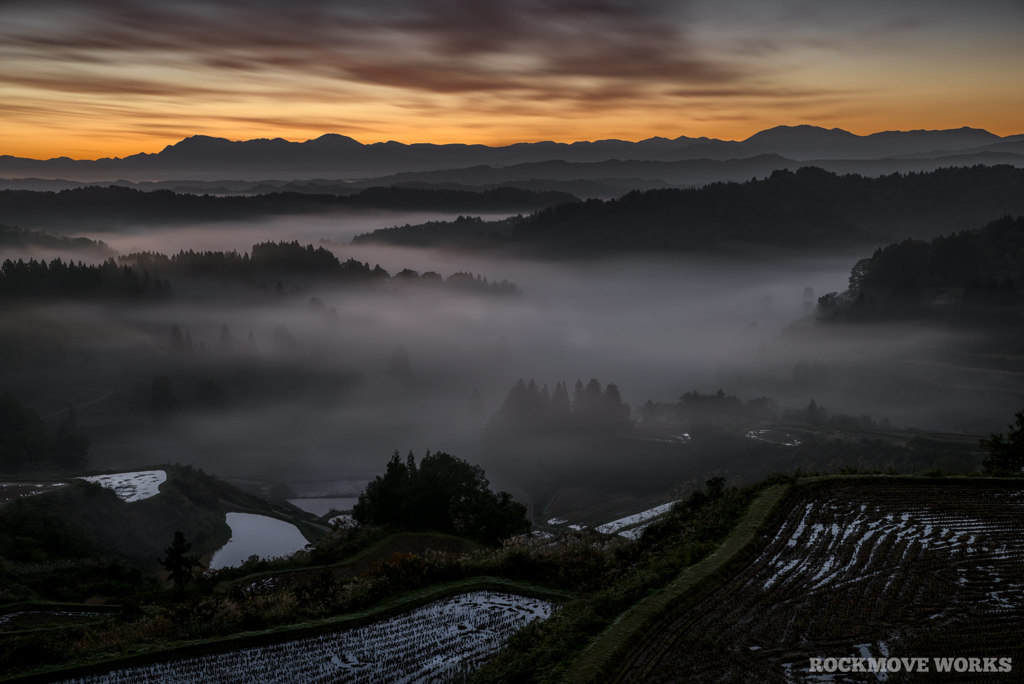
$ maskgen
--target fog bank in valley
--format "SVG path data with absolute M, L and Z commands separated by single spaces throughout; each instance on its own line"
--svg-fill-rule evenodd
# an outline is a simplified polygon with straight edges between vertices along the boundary
M 279 220 L 243 226 L 202 226 L 100 236 L 117 251 L 250 250 L 252 243 L 270 239 L 325 243 L 342 261 L 351 258 L 387 269 L 394 276 L 405 268 L 446 278 L 459 271 L 518 285 L 521 295 L 466 291 L 399 277 L 376 286 L 330 285 L 290 273 L 262 289 L 215 280 L 174 281 L 175 299 L 157 304 L 88 304 L 31 307 L 11 314 L 7 338 L 25 354 L 34 341 L 43 362 L 5 368 L 5 381 L 44 414 L 75 405 L 92 438 L 91 460 L 96 468 L 126 468 L 164 461 L 194 464 L 218 475 L 279 481 L 360 479 L 375 475 L 392 451 L 444 450 L 474 462 L 488 460 L 481 450 L 480 432 L 520 378 L 550 388 L 592 378 L 615 385 L 634 412 L 646 401 L 671 402 L 687 391 L 724 392 L 748 399 L 766 395 L 781 407 L 804 407 L 812 399 L 829 411 L 889 418 L 893 425 L 971 432 L 1000 429 L 1022 392 L 1013 375 L 978 370 L 957 361 L 957 351 L 970 347 L 970 339 L 921 327 L 814 328 L 811 316 L 817 296 L 845 289 L 857 253 L 824 256 L 778 251 L 756 253 L 554 261 L 499 259 L 487 254 L 347 245 L 347 240 L 378 222 L 420 222 L 425 216 L 378 215 L 357 223 L 326 218 Z M 175 327 L 190 349 L 173 349 Z

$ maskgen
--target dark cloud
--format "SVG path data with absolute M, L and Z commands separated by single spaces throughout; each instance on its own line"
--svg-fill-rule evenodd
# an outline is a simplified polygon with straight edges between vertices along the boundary
M 168 93 L 167 86 L 157 82 L 134 79 L 92 76 L 83 78 L 70 74 L 21 75 L 17 74 L 0 75 L 0 81 L 9 84 L 70 93 L 90 94 L 115 92 L 127 95 L 162 96 Z M 209 95 L 221 92 L 215 89 L 189 84 L 176 84 L 173 89 L 176 96 Z
M 61 61 L 104 60 L 117 64 L 129 59 L 232 71 L 280 71 L 327 76 L 342 80 L 436 92 L 546 91 L 556 89 L 565 95 L 582 86 L 569 84 L 574 79 L 668 81 L 681 84 L 738 81 L 744 76 L 736 67 L 696 51 L 688 38 L 681 4 L 639 0 L 556 1 L 552 0 L 443 0 L 427 3 L 399 0 L 371 2 L 239 2 L 232 0 L 169 3 L 102 0 L 95 2 L 66 2 L 42 7 L 7 3 L 16 20 L 0 30 L 7 51 L 35 53 L 41 60 L 58 53 Z M 125 84 L 128 93 L 143 90 L 138 84 Z M 97 82 L 95 88 L 117 88 L 118 84 Z
M 841 91 L 834 89 L 787 87 L 783 86 L 751 85 L 741 88 L 719 87 L 693 88 L 674 88 L 667 92 L 674 96 L 684 98 L 719 99 L 749 98 L 768 99 L 818 99 L 850 95 L 850 90 Z

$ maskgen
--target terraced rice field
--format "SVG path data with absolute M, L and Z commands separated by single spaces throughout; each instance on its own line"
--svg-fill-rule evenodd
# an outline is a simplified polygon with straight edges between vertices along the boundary
M 634 540 L 638 539 L 646 528 L 656 519 L 666 514 L 676 502 L 672 501 L 649 509 L 644 511 L 597 526 L 595 530 L 604 534 L 616 534 Z
M 215 570 L 240 565 L 252 555 L 268 558 L 288 556 L 305 547 L 308 542 L 295 525 L 268 516 L 246 513 L 228 512 L 225 520 L 233 534 L 226 544 L 215 552 L 209 564 L 210 569 Z
M 25 497 L 53 491 L 67 485 L 63 482 L 49 482 L 39 483 L 17 482 L 0 482 L 0 505 Z
M 807 487 L 791 507 L 782 525 L 764 539 L 765 546 L 751 563 L 700 599 L 664 619 L 618 673 L 621 681 L 778 681 L 782 682 L 887 681 L 886 673 L 840 675 L 809 672 L 809 658 L 879 657 L 1011 657 L 1017 677 L 1024 668 L 1024 484 L 993 481 L 890 481 L 858 479 Z M 1005 681 L 1006 675 L 978 674 L 988 681 Z
M 356 683 L 457 681 L 475 668 L 479 660 L 499 649 L 511 635 L 531 622 L 549 618 L 553 604 L 543 600 L 489 591 L 478 591 L 440 600 L 405 614 L 362 627 L 264 646 L 245 648 L 219 654 L 176 659 L 165 662 L 117 670 L 101 675 L 66 681 L 79 683 L 206 682 L 351 682 Z
M 109 489 L 113 489 L 120 499 L 126 502 L 140 501 L 158 494 L 159 488 L 167 479 L 166 470 L 150 470 L 81 477 L 80 479 L 99 484 Z
M 157 495 L 160 487 L 167 479 L 166 470 L 150 470 L 79 477 L 80 479 L 99 484 L 104 487 L 114 490 L 118 497 L 125 502 L 139 501 Z M 39 483 L 17 482 L 0 482 L 0 505 L 24 497 L 48 492 L 67 486 L 66 482 L 49 481 Z

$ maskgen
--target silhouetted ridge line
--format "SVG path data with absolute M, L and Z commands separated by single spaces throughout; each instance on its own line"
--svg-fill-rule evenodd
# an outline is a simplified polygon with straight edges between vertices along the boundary
M 1009 166 L 979 167 L 949 168 L 927 173 L 896 174 L 875 178 L 852 175 L 841 176 L 813 167 L 773 172 L 768 178 L 740 183 L 716 183 L 697 189 L 661 189 L 629 193 L 617 200 L 595 200 L 554 206 L 523 217 L 487 222 L 481 220 L 433 223 L 384 229 L 356 237 L 353 242 L 418 246 L 509 247 L 559 256 L 628 251 L 685 251 L 741 245 L 808 247 L 841 244 L 882 244 L 904 237 L 930 238 L 938 234 L 985 223 L 1002 214 L 1024 214 L 1024 170 Z
M 740 142 L 682 136 L 674 138 L 654 137 L 635 142 L 614 139 L 565 143 L 546 141 L 493 147 L 477 144 L 448 144 L 383 142 L 364 144 L 344 135 L 328 134 L 299 143 L 276 138 L 236 141 L 199 135 L 188 137 L 154 154 L 143 153 L 115 159 L 75 160 L 64 157 L 42 160 L 0 156 L 0 176 L 76 177 L 85 180 L 119 177 L 142 179 L 197 178 L 290 178 L 326 176 L 353 179 L 407 172 L 482 166 L 502 166 L 558 160 L 587 163 L 616 159 L 640 161 L 727 160 L 774 154 L 798 161 L 821 160 L 842 161 L 892 159 L 924 155 L 931 158 L 974 151 L 992 145 L 1020 140 L 1020 136 L 1001 137 L 980 129 L 888 131 L 861 136 L 843 130 L 804 125 L 775 127 L 755 134 Z

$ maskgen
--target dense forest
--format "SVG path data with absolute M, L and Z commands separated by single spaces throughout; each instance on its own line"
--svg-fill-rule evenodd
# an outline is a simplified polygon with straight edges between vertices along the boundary
M 260 242 L 248 253 L 233 251 L 182 251 L 172 256 L 151 252 L 132 253 L 94 265 L 54 259 L 49 262 L 32 259 L 28 261 L 6 259 L 0 266 L 0 300 L 14 300 L 24 298 L 44 298 L 78 300 L 114 299 L 166 299 L 172 296 L 171 279 L 212 278 L 266 289 L 275 283 L 279 291 L 283 289 L 280 278 L 291 276 L 324 283 L 361 283 L 390 282 L 395 285 L 414 283 L 445 287 L 463 292 L 506 295 L 520 295 L 519 287 L 505 280 L 492 282 L 481 276 L 465 272 L 456 272 L 445 278 L 435 272 L 420 273 L 411 269 L 404 269 L 393 276 L 386 270 L 351 258 L 343 262 L 328 249 L 292 242 Z
M 544 253 L 570 254 L 630 251 L 692 250 L 746 243 L 753 245 L 802 247 L 857 243 L 868 244 L 909 237 L 926 238 L 988 221 L 999 215 L 1024 213 L 1024 170 L 1009 166 L 977 166 L 969 168 L 947 168 L 925 173 L 893 174 L 874 178 L 851 174 L 842 176 L 813 167 L 774 171 L 769 177 L 741 183 L 715 183 L 699 188 L 634 191 L 616 200 L 590 200 L 543 209 L 525 217 L 495 222 L 451 224 L 439 223 L 378 230 L 353 241 L 408 245 L 514 246 Z
M 27 261 L 6 259 L 0 267 L 0 300 L 12 300 L 26 298 L 45 298 L 67 300 L 86 300 L 105 299 L 128 300 L 157 300 L 171 297 L 171 287 L 169 283 L 126 265 L 119 265 L 111 258 L 97 265 L 70 262 L 66 263 L 58 258 L 47 263 L 33 259 Z
M 183 251 L 171 256 L 151 252 L 135 253 L 119 257 L 118 261 L 144 271 L 166 276 L 195 278 L 206 277 L 265 286 L 281 277 L 301 277 L 305 282 L 316 281 L 327 284 L 390 282 L 394 284 L 417 282 L 430 285 L 448 286 L 453 289 L 491 294 L 520 295 L 520 289 L 513 283 L 506 281 L 491 282 L 481 276 L 458 271 L 445 278 L 438 273 L 430 271 L 422 273 L 406 268 L 393 275 L 378 265 L 372 266 L 352 258 L 342 261 L 324 246 L 302 245 L 297 241 L 285 242 L 256 243 L 248 254 L 234 251 Z
M 955 323 L 1017 325 L 1021 323 L 1020 304 L 1024 297 L 1024 217 L 1007 216 L 978 229 L 938 237 L 930 242 L 908 239 L 877 250 L 872 256 L 857 263 L 851 272 L 849 289 L 841 293 L 828 293 L 818 299 L 818 316 L 826 323 L 918 319 L 935 319 Z
M 0 214 L 7 223 L 29 228 L 76 232 L 96 228 L 111 229 L 138 224 L 180 224 L 285 215 L 321 213 L 356 209 L 423 210 L 454 212 L 511 212 L 530 211 L 577 200 L 574 196 L 562 192 L 534 191 L 505 187 L 480 191 L 445 189 L 393 187 L 368 188 L 351 195 L 317 194 L 298 192 L 271 192 L 263 194 L 221 196 L 209 194 L 187 194 L 164 190 L 146 191 L 114 185 L 109 187 L 91 186 L 54 191 L 0 190 Z

